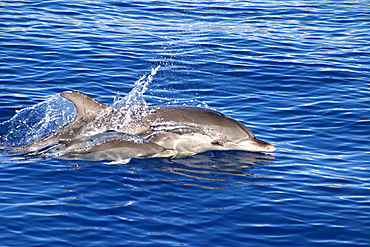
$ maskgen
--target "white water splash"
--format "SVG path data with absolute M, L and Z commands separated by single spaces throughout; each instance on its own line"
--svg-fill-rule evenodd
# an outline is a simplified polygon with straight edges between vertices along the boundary
M 5 153 L 9 151 L 13 148 L 19 147 L 30 143 L 35 140 L 64 126 L 71 122 L 75 117 L 75 110 L 73 104 L 58 94 L 51 97 L 47 100 L 39 103 L 31 107 L 28 107 L 20 110 L 10 119 L 0 124 L 0 153 Z
M 149 107 L 148 106 L 143 96 L 147 89 L 149 84 L 151 83 L 158 70 L 161 66 L 159 64 L 156 68 L 152 68 L 150 74 L 141 76 L 141 78 L 134 83 L 134 87 L 127 95 L 123 97 L 118 93 L 115 98 L 113 105 L 113 107 L 125 111 L 130 110 L 128 111 L 134 112 L 138 110 L 145 110 Z
M 157 72 L 161 66 L 159 65 L 156 67 L 151 69 L 151 73 L 149 75 L 145 75 L 141 76 L 139 80 L 134 83 L 134 87 L 126 96 L 122 96 L 119 92 L 115 97 L 114 102 L 112 106 L 123 111 L 127 111 L 127 114 L 135 113 L 140 111 L 144 112 L 148 109 L 148 105 L 145 99 L 144 100 L 144 95 Z M 149 98 L 157 103 L 155 104 L 172 105 L 181 105 L 202 107 L 206 108 L 210 108 L 207 103 L 207 102 L 196 99 L 179 100 L 175 100 L 153 95 Z

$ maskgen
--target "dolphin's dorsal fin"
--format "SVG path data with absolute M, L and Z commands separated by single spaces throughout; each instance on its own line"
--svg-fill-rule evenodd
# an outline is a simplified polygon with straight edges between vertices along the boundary
M 61 96 L 67 99 L 73 103 L 76 108 L 77 114 L 75 120 L 85 119 L 85 120 L 89 119 L 93 119 L 100 113 L 104 110 L 110 107 L 100 102 L 85 94 L 79 92 L 71 91 L 65 91 L 59 94 L 61 95 Z

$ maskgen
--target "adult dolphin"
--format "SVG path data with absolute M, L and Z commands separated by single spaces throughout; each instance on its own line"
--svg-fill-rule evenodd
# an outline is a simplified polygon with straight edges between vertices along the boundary
M 176 150 L 176 154 L 173 158 L 181 158 L 211 150 L 238 150 L 258 152 L 273 152 L 277 149 L 272 145 L 263 141 L 256 139 L 252 131 L 237 121 L 221 113 L 208 109 L 198 107 L 180 106 L 158 106 L 149 108 L 150 113 L 145 116 L 142 120 L 146 121 L 148 129 L 136 134 L 167 149 L 172 149 Z
M 276 149 L 273 145 L 260 140 L 256 139 L 254 133 L 239 122 L 221 113 L 208 109 L 198 107 L 182 106 L 156 106 L 150 107 L 144 111 L 129 116 L 123 113 L 119 110 L 108 106 L 83 93 L 72 91 L 64 91 L 60 95 L 73 103 L 76 108 L 77 114 L 73 122 L 34 145 L 33 149 L 42 147 L 59 139 L 71 139 L 85 135 L 85 134 L 97 129 L 102 132 L 109 130 L 113 130 L 141 137 L 162 147 L 167 150 L 174 150 L 175 154 L 171 158 L 180 158 L 211 150 L 239 150 L 257 152 L 274 152 Z

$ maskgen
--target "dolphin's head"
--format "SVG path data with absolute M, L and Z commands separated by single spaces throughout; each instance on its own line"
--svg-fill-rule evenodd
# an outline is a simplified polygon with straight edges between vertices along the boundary
M 256 138 L 253 132 L 248 128 L 239 122 L 231 118 L 225 117 L 225 119 L 227 122 L 227 127 L 223 126 L 223 128 L 219 128 L 219 132 L 214 134 L 219 136 L 220 140 L 225 140 L 226 143 L 222 144 L 226 150 L 238 150 L 254 152 L 267 152 L 267 153 L 276 151 L 276 147 L 273 145 L 266 142 L 260 140 Z
M 276 151 L 276 147 L 273 145 L 255 138 L 249 138 L 251 139 L 244 140 L 237 143 L 235 142 L 231 142 L 223 144 L 223 147 L 227 150 L 238 150 L 254 152 L 266 152 L 268 153 Z
M 276 151 L 276 147 L 273 145 L 263 141 L 254 138 L 252 139 L 245 140 L 237 144 L 237 146 L 241 148 L 242 150 L 256 152 L 272 152 Z

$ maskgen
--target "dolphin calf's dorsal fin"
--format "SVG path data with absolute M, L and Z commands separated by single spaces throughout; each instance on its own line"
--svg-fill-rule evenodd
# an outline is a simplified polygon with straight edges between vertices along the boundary
M 84 119 L 89 119 L 94 118 L 102 111 L 110 107 L 104 104 L 85 94 L 79 92 L 71 91 L 65 91 L 59 94 L 61 95 L 61 96 L 67 99 L 73 103 L 76 108 L 77 114 L 75 120 Z

